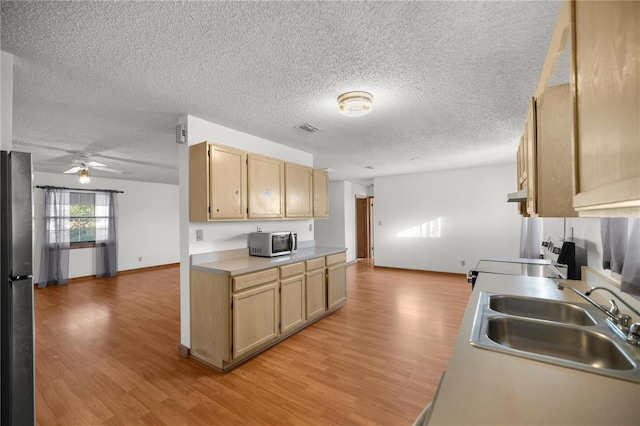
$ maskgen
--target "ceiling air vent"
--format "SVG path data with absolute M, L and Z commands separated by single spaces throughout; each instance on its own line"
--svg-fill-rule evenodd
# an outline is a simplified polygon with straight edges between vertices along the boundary
M 319 132 L 320 130 L 320 129 L 309 123 L 306 123 L 301 125 L 300 124 L 299 128 L 308 132 L 311 133 Z

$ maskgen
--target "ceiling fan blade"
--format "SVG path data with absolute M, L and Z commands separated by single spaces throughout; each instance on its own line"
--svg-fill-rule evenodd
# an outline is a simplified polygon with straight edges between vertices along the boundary
M 111 173 L 124 174 L 128 174 L 128 172 L 123 171 L 106 167 L 96 166 L 94 167 L 90 167 L 94 170 L 98 171 L 102 171 Z
M 79 167 L 77 166 L 63 172 L 65 174 L 67 174 L 76 173 L 82 169 L 82 167 Z
M 98 162 L 92 161 L 88 161 L 90 162 L 83 163 L 87 165 L 85 166 L 92 167 L 107 167 L 107 165 Z

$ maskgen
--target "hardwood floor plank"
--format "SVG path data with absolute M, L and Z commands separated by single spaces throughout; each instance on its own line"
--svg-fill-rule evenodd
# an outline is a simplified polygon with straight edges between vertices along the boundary
M 441 374 L 446 368 L 471 290 L 464 276 L 373 267 L 368 259 L 348 267 L 348 300 L 342 308 L 227 373 L 219 373 L 193 360 L 182 357 L 176 349 L 180 339 L 179 266 L 145 271 L 111 278 L 81 280 L 64 286 L 35 290 L 36 344 L 36 420 L 39 425 L 101 424 L 184 425 L 211 424 L 238 425 L 375 425 L 411 424 L 435 393 Z

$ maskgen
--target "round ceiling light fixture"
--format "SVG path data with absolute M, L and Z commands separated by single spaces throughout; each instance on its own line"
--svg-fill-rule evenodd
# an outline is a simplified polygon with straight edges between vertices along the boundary
M 373 99 L 371 93 L 360 91 L 353 91 L 342 94 L 338 98 L 339 110 L 341 114 L 350 117 L 356 117 L 363 116 L 371 112 Z

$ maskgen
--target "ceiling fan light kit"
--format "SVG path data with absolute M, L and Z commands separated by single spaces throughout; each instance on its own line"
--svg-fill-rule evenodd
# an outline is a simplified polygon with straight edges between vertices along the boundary
M 79 181 L 82 184 L 86 184 L 90 183 L 90 172 L 88 168 L 84 168 L 78 171 Z
M 340 114 L 350 117 L 356 117 L 363 116 L 371 112 L 373 99 L 370 93 L 362 91 L 353 91 L 342 94 L 338 98 L 338 103 Z

